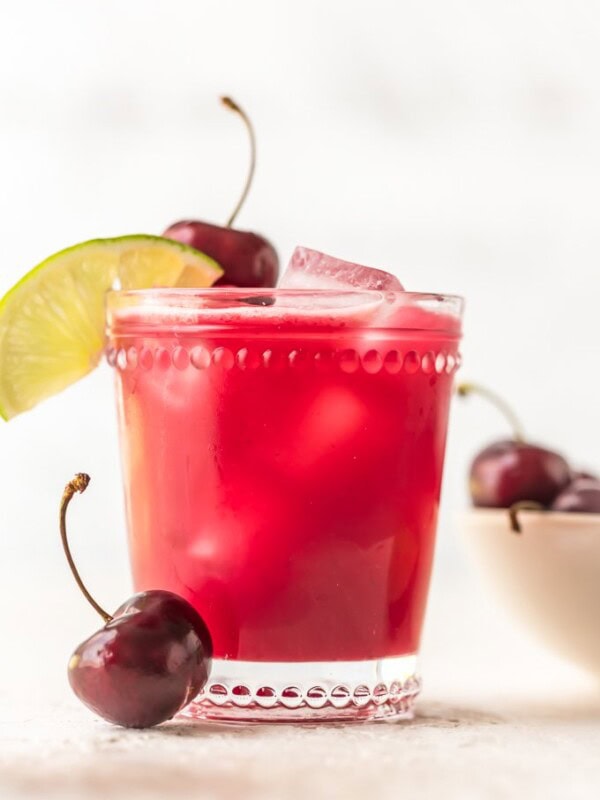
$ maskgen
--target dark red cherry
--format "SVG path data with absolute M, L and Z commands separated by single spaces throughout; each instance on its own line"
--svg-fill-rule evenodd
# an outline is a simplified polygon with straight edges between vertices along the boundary
M 216 285 L 232 285 L 242 287 L 257 287 L 267 288 L 276 286 L 279 270 L 279 259 L 273 246 L 262 236 L 252 232 L 239 230 L 232 227 L 249 191 L 254 173 L 256 160 L 256 150 L 254 130 L 249 118 L 237 103 L 229 97 L 220 98 L 224 105 L 238 114 L 245 123 L 250 139 L 251 152 L 250 167 L 242 194 L 226 225 L 221 226 L 198 220 L 182 220 L 171 225 L 163 232 L 164 236 L 191 246 L 203 252 L 218 262 L 224 270 L 223 276 L 218 280 Z
M 536 445 L 514 440 L 496 442 L 478 453 L 472 464 L 469 479 L 469 486 L 473 504 L 478 507 L 508 508 L 515 503 L 525 500 L 537 502 L 544 506 L 550 505 L 559 492 L 568 485 L 570 478 L 569 466 L 565 459 L 559 454 Z
M 171 718 L 194 698 L 206 683 L 210 668 L 211 646 L 206 627 L 195 609 L 183 598 L 166 591 L 154 590 L 135 595 L 118 609 L 111 620 L 76 649 L 69 662 L 68 674 L 71 687 L 81 701 L 105 720 L 122 726 L 141 728 L 152 726 Z
M 552 511 L 591 513 L 600 513 L 600 481 L 595 479 L 585 478 L 578 478 L 570 483 L 554 500 L 551 507 Z
M 276 285 L 279 272 L 279 262 L 277 254 L 272 245 L 261 236 L 254 233 L 195 220 L 186 220 L 175 223 L 165 230 L 164 236 L 194 247 L 214 259 L 223 268 L 224 273 L 215 285 L 230 285 L 242 287 L 268 288 Z
M 140 593 L 128 600 L 110 617 L 88 593 L 72 560 L 66 533 L 66 509 L 74 493 L 84 491 L 90 481 L 88 476 L 79 474 L 66 486 L 61 505 L 61 535 L 66 556 L 76 581 L 87 599 L 105 620 L 105 625 L 81 644 L 69 660 L 68 675 L 71 686 L 78 698 L 93 711 L 108 721 L 126 727 L 143 728 L 158 724 L 172 717 L 192 700 L 205 685 L 210 671 L 212 652 L 211 638 L 201 617 L 186 600 L 168 591 L 154 590 Z
M 475 458 L 470 468 L 469 487 L 473 504 L 478 507 L 508 508 L 522 501 L 528 501 L 546 506 L 550 505 L 559 492 L 567 486 L 571 479 L 571 471 L 567 462 L 561 455 L 553 451 L 525 441 L 519 421 L 510 408 L 499 396 L 479 384 L 463 383 L 456 388 L 460 396 L 476 393 L 484 396 L 500 410 L 509 421 L 514 431 L 514 439 L 496 442 L 483 449 Z
M 600 479 L 597 475 L 587 471 L 571 471 L 571 481 L 573 482 L 580 479 L 584 479 L 588 480 L 599 481 Z

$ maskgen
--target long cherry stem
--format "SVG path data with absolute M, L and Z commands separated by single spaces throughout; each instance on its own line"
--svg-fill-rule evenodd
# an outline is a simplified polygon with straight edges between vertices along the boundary
M 495 406 L 504 416 L 512 427 L 515 440 L 521 442 L 525 441 L 524 431 L 519 419 L 511 408 L 499 395 L 485 387 L 476 383 L 466 382 L 458 385 L 456 389 L 459 396 L 465 397 L 471 394 L 477 394 L 485 398 Z
M 76 582 L 83 595 L 94 609 L 104 619 L 105 623 L 110 622 L 113 618 L 96 602 L 87 589 L 81 578 L 73 560 L 68 542 L 66 527 L 66 514 L 69 504 L 75 493 L 83 493 L 89 484 L 90 480 L 89 475 L 82 473 L 78 473 L 66 486 L 63 493 L 60 506 L 60 530 L 62 543 L 65 555 L 71 571 Z
M 222 104 L 239 115 L 245 124 L 249 136 L 250 144 L 250 164 L 243 190 L 238 202 L 226 223 L 226 227 L 231 227 L 245 201 L 252 183 L 256 162 L 256 143 L 254 131 L 252 124 L 249 118 L 242 108 L 231 98 L 224 95 L 221 99 Z

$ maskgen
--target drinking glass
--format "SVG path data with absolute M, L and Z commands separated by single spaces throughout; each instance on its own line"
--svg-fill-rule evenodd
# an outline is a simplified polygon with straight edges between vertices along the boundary
M 136 590 L 168 589 L 188 599 L 203 617 L 213 637 L 214 657 L 210 681 L 185 713 L 199 718 L 238 721 L 348 721 L 409 717 L 420 686 L 417 658 L 432 562 L 452 381 L 459 362 L 462 302 L 458 297 L 400 292 L 217 289 L 165 289 L 111 292 L 108 299 L 109 362 L 115 366 L 131 563 Z

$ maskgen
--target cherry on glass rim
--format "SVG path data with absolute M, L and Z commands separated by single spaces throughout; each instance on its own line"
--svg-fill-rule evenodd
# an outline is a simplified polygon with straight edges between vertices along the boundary
M 186 219 L 171 224 L 162 235 L 193 247 L 214 259 L 224 269 L 224 274 L 214 285 L 232 285 L 242 287 L 257 287 L 267 288 L 275 286 L 279 272 L 279 261 L 277 253 L 271 243 L 262 236 L 252 232 L 239 230 L 233 227 L 236 218 L 247 197 L 253 179 L 256 162 L 256 142 L 254 130 L 250 119 L 243 109 L 231 97 L 221 97 L 223 105 L 237 114 L 243 121 L 249 137 L 250 147 L 250 158 L 249 169 L 241 195 L 225 226 L 217 225 L 203 221 Z

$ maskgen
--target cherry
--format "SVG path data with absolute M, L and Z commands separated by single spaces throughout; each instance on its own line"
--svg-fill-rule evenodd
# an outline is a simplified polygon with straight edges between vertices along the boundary
M 519 422 L 505 402 L 494 393 L 476 384 L 460 384 L 457 390 L 462 397 L 474 392 L 483 395 L 498 407 L 510 421 L 515 432 L 514 438 L 493 443 L 484 449 L 475 457 L 470 470 L 469 486 L 473 504 L 478 507 L 508 508 L 521 501 L 530 501 L 548 507 L 557 495 L 567 486 L 571 477 L 569 465 L 561 455 L 553 451 L 525 441 Z
M 574 480 L 555 498 L 551 506 L 552 511 L 591 513 L 600 513 L 600 481 L 596 479 L 580 477 Z
M 564 458 L 556 453 L 536 445 L 514 440 L 508 440 L 495 443 L 487 447 L 478 454 L 472 463 L 469 482 L 473 504 L 479 507 L 507 508 L 522 500 L 533 500 L 545 506 L 549 505 L 569 480 L 568 465 Z
M 196 220 L 185 220 L 174 223 L 166 229 L 163 235 L 191 246 L 205 253 L 216 261 L 224 270 L 224 274 L 215 285 L 231 285 L 243 287 L 274 287 L 277 281 L 279 266 L 278 256 L 273 246 L 263 237 L 255 233 L 233 229 L 233 224 L 248 194 L 254 174 L 256 159 L 256 148 L 254 130 L 249 118 L 237 103 L 228 97 L 222 97 L 221 101 L 225 106 L 239 115 L 245 123 L 250 139 L 251 155 L 249 171 L 241 196 L 225 227 Z
M 571 476 L 571 481 L 573 482 L 580 479 L 584 479 L 596 481 L 600 480 L 597 475 L 587 471 L 572 471 Z
M 65 488 L 61 502 L 60 525 L 63 548 L 73 575 L 84 596 L 105 621 L 105 625 L 76 648 L 69 662 L 68 675 L 71 687 L 79 699 L 93 711 L 108 721 L 126 727 L 143 728 L 158 724 L 172 717 L 193 699 L 206 683 L 210 671 L 212 651 L 210 635 L 201 617 L 186 600 L 168 591 L 154 590 L 139 593 L 128 600 L 111 616 L 92 598 L 82 581 L 72 559 L 66 533 L 66 510 L 74 494 L 85 491 L 89 483 L 89 476 L 79 473 Z

